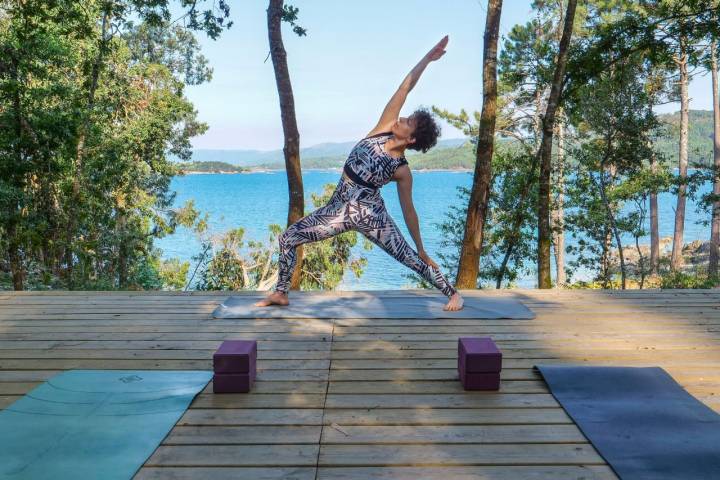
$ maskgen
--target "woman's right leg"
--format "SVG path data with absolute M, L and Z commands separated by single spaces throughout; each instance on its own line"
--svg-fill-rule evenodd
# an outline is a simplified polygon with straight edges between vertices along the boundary
M 274 291 L 288 293 L 290 282 L 296 263 L 296 250 L 297 246 L 326 239 L 344 232 L 352 228 L 346 220 L 346 205 L 338 195 L 333 195 L 329 203 L 297 221 L 288 227 L 279 237 L 280 254 L 279 259 L 279 275 Z

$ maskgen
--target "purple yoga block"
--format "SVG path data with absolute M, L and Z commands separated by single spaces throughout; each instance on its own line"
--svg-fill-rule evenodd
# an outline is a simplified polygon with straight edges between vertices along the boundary
M 470 373 L 496 373 L 501 371 L 502 363 L 502 354 L 490 337 L 461 337 L 458 341 L 458 370 Z
M 254 375 L 256 369 L 257 349 L 257 342 L 253 340 L 225 340 L 213 355 L 213 365 L 215 373 L 251 373 Z
M 460 373 L 460 379 L 464 389 L 467 390 L 499 390 L 500 382 L 500 372 L 496 373 Z
M 255 375 L 251 373 L 231 373 L 219 374 L 215 373 L 213 377 L 213 393 L 245 393 L 249 392 L 254 382 Z

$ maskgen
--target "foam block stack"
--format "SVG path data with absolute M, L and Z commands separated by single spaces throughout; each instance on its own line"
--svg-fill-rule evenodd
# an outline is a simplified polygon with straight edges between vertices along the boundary
M 502 354 L 490 337 L 461 337 L 458 341 L 458 368 L 460 380 L 465 390 L 498 390 L 500 383 L 500 374 L 502 363 Z
M 257 342 L 253 340 L 225 340 L 213 356 L 214 375 L 213 380 L 213 393 L 248 393 L 253 386 L 256 376 L 257 350 Z

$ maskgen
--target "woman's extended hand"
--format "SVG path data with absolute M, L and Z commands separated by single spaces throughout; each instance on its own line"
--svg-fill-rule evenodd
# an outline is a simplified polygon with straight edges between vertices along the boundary
M 449 36 L 447 35 L 441 39 L 426 55 L 429 61 L 433 61 L 437 60 L 442 57 L 446 53 L 445 48 L 447 45 L 449 40 Z
M 423 250 L 423 251 L 418 252 L 419 256 L 424 262 L 433 267 L 439 270 L 439 266 L 429 257 L 427 253 Z

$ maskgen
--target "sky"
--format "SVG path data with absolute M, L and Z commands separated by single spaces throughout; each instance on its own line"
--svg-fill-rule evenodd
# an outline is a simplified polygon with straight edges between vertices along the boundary
M 354 141 L 363 138 L 375 125 L 385 105 L 405 76 L 434 44 L 448 33 L 449 40 L 445 56 L 430 64 L 408 98 L 400 115 L 407 116 L 417 107 L 434 105 L 455 112 L 480 110 L 482 105 L 482 50 L 487 0 L 365 0 L 361 1 L 317 0 L 290 0 L 290 4 L 299 8 L 299 25 L 307 29 L 307 36 L 299 37 L 283 22 L 283 36 L 294 95 L 301 147 L 307 147 L 321 143 Z M 198 39 L 213 71 L 213 79 L 205 84 L 186 87 L 186 94 L 198 111 L 198 118 L 209 125 L 208 132 L 191 140 L 196 149 L 245 149 L 272 150 L 282 148 L 283 140 L 278 98 L 272 62 L 269 57 L 266 10 L 268 1 L 247 1 L 229 0 L 233 25 L 215 41 L 198 32 Z M 504 0 L 501 18 L 501 35 L 508 34 L 513 25 L 526 22 L 531 16 L 530 0 Z M 711 109 L 712 101 L 709 75 L 694 79 L 690 85 L 691 109 Z M 461 138 L 463 133 L 442 121 L 442 138 Z M 678 104 L 669 104 L 656 108 L 658 113 L 678 111 Z

